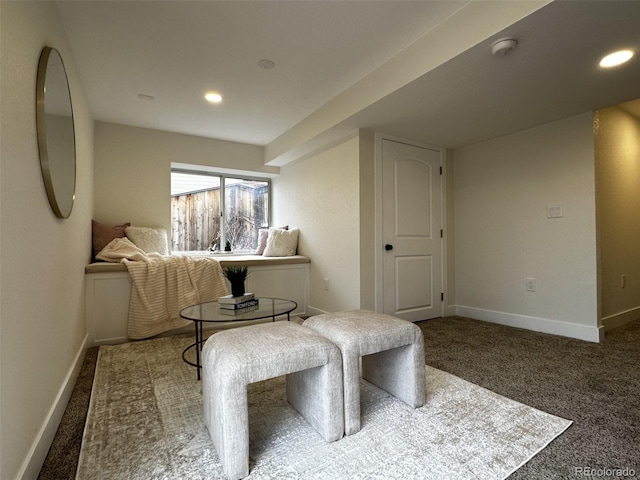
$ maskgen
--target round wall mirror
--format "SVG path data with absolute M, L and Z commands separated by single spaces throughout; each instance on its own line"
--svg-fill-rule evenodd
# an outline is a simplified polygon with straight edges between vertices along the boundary
M 59 218 L 69 218 L 75 198 L 76 170 L 76 158 L 73 113 L 69 86 L 62 58 L 55 48 L 43 47 L 38 65 L 36 91 L 36 120 L 39 154 L 42 174 L 49 202 L 54 214 Z

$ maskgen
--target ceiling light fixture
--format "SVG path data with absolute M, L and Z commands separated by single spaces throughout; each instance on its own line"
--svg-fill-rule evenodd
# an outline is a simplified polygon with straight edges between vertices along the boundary
M 630 60 L 634 56 L 634 52 L 631 50 L 625 49 L 627 50 L 620 50 L 607 55 L 600 60 L 599 66 L 605 68 L 609 68 L 617 66 L 622 64 Z
M 501 38 L 492 43 L 491 50 L 492 55 L 497 56 L 505 56 L 512 52 L 516 48 L 518 44 L 517 40 L 513 38 Z
M 262 59 L 257 62 L 258 66 L 263 69 L 268 70 L 275 68 L 275 62 L 269 59 Z
M 205 94 L 205 99 L 211 103 L 219 103 L 222 101 L 222 97 L 219 93 L 215 92 L 209 92 Z

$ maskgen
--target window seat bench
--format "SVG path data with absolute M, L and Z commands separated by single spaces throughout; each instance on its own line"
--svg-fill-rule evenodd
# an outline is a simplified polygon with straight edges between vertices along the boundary
M 131 282 L 126 266 L 120 263 L 96 262 L 85 266 L 85 302 L 87 325 L 89 338 L 93 345 L 123 343 L 128 341 L 126 334 L 127 329 Z M 310 258 L 299 255 L 287 257 L 266 257 L 255 255 L 221 255 L 216 257 L 223 268 L 230 265 L 245 265 L 249 267 L 249 276 L 246 283 L 246 289 L 257 296 L 286 298 L 294 301 L 299 305 L 292 315 L 305 315 L 308 308 L 309 284 L 309 270 Z M 191 333 L 193 329 L 185 326 L 184 333 Z M 174 332 L 182 332 L 183 328 Z
M 259 255 L 221 255 L 219 256 L 212 256 L 220 262 L 222 268 L 231 265 L 245 265 L 250 267 L 261 266 L 292 265 L 306 264 L 310 263 L 309 258 L 301 255 L 297 255 L 284 257 L 266 257 Z M 118 272 L 128 272 L 126 267 L 123 263 L 95 262 L 85 266 L 85 274 L 95 273 Z

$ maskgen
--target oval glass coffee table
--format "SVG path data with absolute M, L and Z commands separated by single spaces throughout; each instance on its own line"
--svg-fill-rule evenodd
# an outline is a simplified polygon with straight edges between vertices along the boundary
M 186 347 L 182 354 L 183 361 L 197 368 L 197 377 L 200 381 L 201 369 L 201 351 L 204 343 L 203 328 L 204 323 L 221 323 L 220 327 L 226 328 L 240 326 L 246 322 L 269 318 L 273 321 L 279 316 L 286 315 L 290 322 L 290 313 L 297 308 L 297 304 L 294 300 L 266 297 L 256 297 L 259 305 L 236 312 L 221 308 L 217 301 L 206 302 L 187 307 L 180 311 L 180 317 L 194 322 L 195 332 L 195 343 Z M 187 358 L 187 352 L 195 348 L 195 363 Z M 238 325 L 231 324 L 238 321 Z

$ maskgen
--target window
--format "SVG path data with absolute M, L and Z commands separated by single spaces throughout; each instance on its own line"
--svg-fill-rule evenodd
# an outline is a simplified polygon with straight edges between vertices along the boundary
M 245 178 L 202 172 L 171 170 L 171 242 L 172 251 L 192 251 L 223 250 L 228 241 L 233 251 L 251 251 L 257 248 L 258 230 L 269 226 L 270 181 L 265 179 Z

